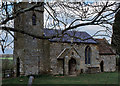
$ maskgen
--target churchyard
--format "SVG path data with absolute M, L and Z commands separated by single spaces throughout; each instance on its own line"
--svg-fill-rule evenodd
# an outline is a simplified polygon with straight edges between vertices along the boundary
M 56 76 L 50 75 L 37 75 L 33 77 L 35 78 L 33 82 L 33 86 L 37 84 L 37 85 L 44 84 L 118 84 L 118 72 L 111 72 L 107 73 L 103 73 L 89 74 L 81 74 L 77 76 L 64 76 L 60 75 Z M 12 78 L 7 78 L 3 79 L 2 83 L 4 84 L 2 85 L 9 85 L 13 84 L 15 85 L 20 84 L 24 85 L 28 84 L 29 77 L 28 76 L 24 77 L 26 76 L 20 76 L 22 77 Z
M 33 85 L 46 84 L 118 84 L 118 73 L 117 71 L 115 72 L 105 72 L 93 74 L 81 74 L 77 76 L 69 76 L 55 75 L 57 76 L 51 75 L 46 74 L 44 75 L 34 75 L 34 78 Z M 3 86 L 6 85 L 8 86 L 12 84 L 16 85 L 19 84 L 25 85 L 28 84 L 29 76 L 22 76 L 20 77 L 9 77 L 3 78 L 2 82 Z M 2 69 L 12 69 L 13 65 L 12 66 L 13 62 L 12 61 L 14 60 L 9 58 L 9 60 L 4 60 L 2 61 L 7 61 L 8 64 L 9 62 L 9 65 L 5 64 L 2 64 L 5 66 L 3 66 L 4 68 Z M 7 63 L 5 62 L 3 62 L 5 63 Z

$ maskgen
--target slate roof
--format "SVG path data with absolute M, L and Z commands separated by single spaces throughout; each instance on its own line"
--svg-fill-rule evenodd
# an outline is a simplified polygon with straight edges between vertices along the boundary
M 111 46 L 104 37 L 103 39 L 96 39 L 97 43 L 98 41 L 99 53 L 101 55 L 115 55 L 116 54 L 112 47 Z
M 62 38 L 58 38 L 48 39 L 52 42 L 57 42 L 55 41 L 64 42 L 71 42 L 72 37 L 73 39 L 73 43 L 92 43 L 96 44 L 97 43 L 87 32 L 73 31 L 66 31 L 64 36 Z M 63 36 L 61 35 L 62 30 L 48 29 L 44 29 L 44 36 L 53 36 L 57 34 L 60 34 L 59 37 L 60 35 Z M 82 40 L 79 38 L 86 39 L 88 40 Z

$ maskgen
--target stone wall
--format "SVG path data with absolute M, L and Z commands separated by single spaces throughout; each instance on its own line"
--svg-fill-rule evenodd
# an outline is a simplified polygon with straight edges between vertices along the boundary
M 45 54 L 44 56 L 44 51 L 48 52 L 47 51 L 47 50 L 43 48 L 46 46 L 46 43 L 44 47 L 44 41 L 47 41 L 45 40 L 37 39 L 33 37 L 31 37 L 25 34 L 21 34 L 21 33 L 16 32 L 15 31 L 14 36 L 18 39 L 14 41 L 14 59 L 15 69 L 15 73 L 17 73 L 17 58 L 21 59 L 20 60 L 20 70 L 19 68 L 20 75 L 38 74 L 42 71 L 44 70 L 43 65 L 45 64 L 41 63 L 44 62 L 40 59 L 42 58 L 46 58 L 47 57 L 45 56 L 50 54 Z M 34 35 L 41 36 L 43 35 L 43 13 L 38 12 L 34 11 L 30 11 L 26 12 L 16 17 L 15 21 L 14 22 L 14 28 L 20 30 L 21 30 Z M 14 6 L 14 10 L 17 11 L 19 9 L 28 8 L 34 5 L 36 3 L 30 3 L 32 4 L 25 2 L 27 3 L 22 2 L 22 3 L 17 4 Z M 33 14 L 36 14 L 36 25 L 33 25 L 32 22 L 32 18 Z M 38 9 L 42 11 L 43 11 L 43 7 L 38 7 L 40 8 L 36 8 Z M 40 64 L 44 64 L 42 65 Z M 49 52 L 49 49 L 48 50 Z
M 103 59 L 104 65 L 104 72 L 114 72 L 116 69 L 116 55 L 100 55 L 101 61 L 100 59 L 100 63 Z
M 99 65 L 99 61 L 96 59 L 99 58 L 99 54 L 98 49 L 96 45 L 97 44 L 81 44 L 83 43 L 79 44 L 74 43 L 73 46 L 74 47 L 75 47 L 80 56 L 80 63 L 78 64 L 80 64 L 79 68 L 80 66 L 79 70 L 79 74 L 81 71 L 80 70 L 82 69 L 84 73 L 85 73 L 89 66 L 90 67 L 101 67 Z M 62 66 L 63 61 L 61 59 L 61 62 L 58 62 L 57 58 L 60 53 L 66 48 L 71 47 L 71 44 L 69 43 L 61 43 L 54 42 L 50 43 L 50 55 L 51 69 L 51 73 L 53 74 L 57 74 L 65 72 L 63 70 L 65 69 L 62 69 L 63 65 Z M 85 64 L 85 50 L 86 46 L 90 46 L 92 51 L 91 62 L 91 64 Z

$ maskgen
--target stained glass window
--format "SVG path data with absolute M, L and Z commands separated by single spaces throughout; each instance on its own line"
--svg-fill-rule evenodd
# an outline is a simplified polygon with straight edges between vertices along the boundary
M 90 64 L 91 62 L 91 49 L 88 45 L 85 49 L 85 64 Z

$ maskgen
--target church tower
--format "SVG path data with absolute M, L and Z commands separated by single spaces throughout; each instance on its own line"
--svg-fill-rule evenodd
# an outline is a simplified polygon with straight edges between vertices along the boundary
M 15 72 L 16 76 L 25 75 L 35 74 L 39 74 L 43 72 L 48 70 L 49 69 L 47 66 L 46 70 L 43 63 L 43 57 L 45 58 L 49 57 L 49 52 L 48 54 L 44 54 L 46 49 L 49 50 L 49 46 L 46 42 L 46 40 L 40 39 L 38 39 L 33 36 L 29 36 L 29 34 L 37 36 L 43 36 L 44 30 L 43 23 L 44 25 L 44 18 L 43 14 L 44 10 L 42 3 L 43 2 L 36 3 L 34 2 L 30 3 L 26 2 L 22 2 L 17 4 L 14 6 L 14 12 L 15 10 L 17 14 L 17 10 L 25 10 L 30 8 L 33 10 L 27 11 L 17 16 L 14 21 L 14 28 L 25 32 L 21 33 L 15 32 L 14 35 L 16 39 L 14 42 L 14 56 Z M 32 7 L 37 4 L 38 7 L 32 8 Z M 28 34 L 25 34 L 26 33 Z

